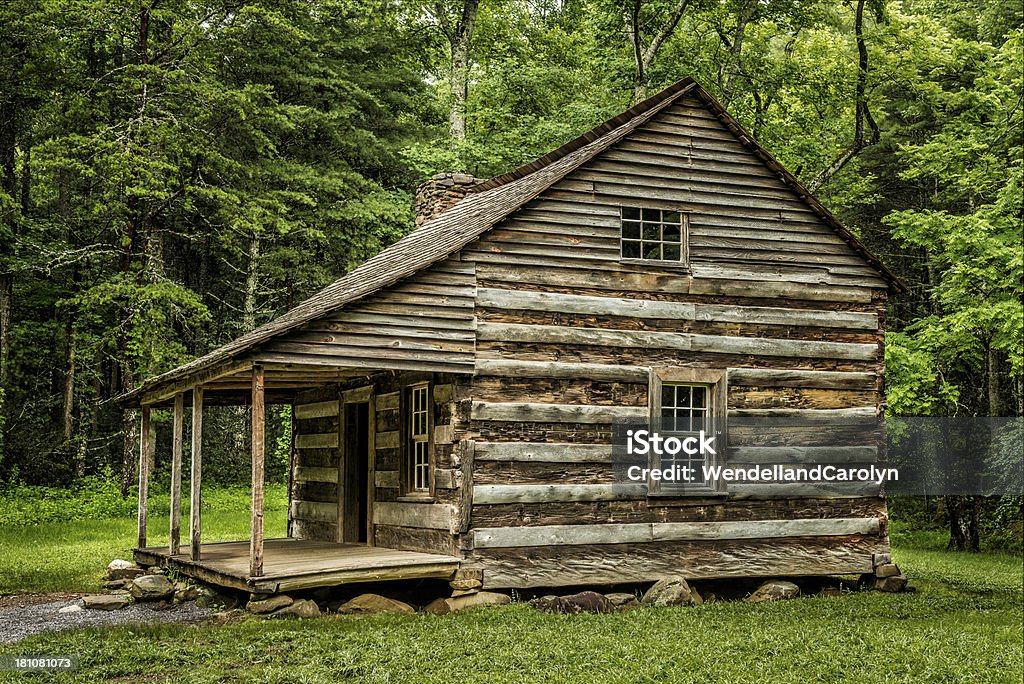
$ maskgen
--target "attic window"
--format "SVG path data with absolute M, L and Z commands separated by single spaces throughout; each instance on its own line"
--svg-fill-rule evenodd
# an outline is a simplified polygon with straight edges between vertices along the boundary
M 688 261 L 687 235 L 688 231 L 687 217 L 681 211 L 652 208 L 621 207 L 621 257 L 625 259 L 674 262 L 686 265 Z

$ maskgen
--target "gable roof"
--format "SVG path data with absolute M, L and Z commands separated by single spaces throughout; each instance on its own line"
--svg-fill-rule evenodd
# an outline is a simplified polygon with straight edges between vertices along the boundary
M 739 125 L 712 96 L 691 78 L 685 78 L 534 161 L 473 187 L 466 198 L 423 224 L 352 271 L 284 314 L 244 335 L 184 365 L 147 380 L 134 390 L 119 397 L 121 403 L 136 400 L 159 386 L 226 362 L 268 341 L 393 284 L 448 257 L 469 244 L 494 225 L 537 197 L 551 186 L 622 139 L 686 93 L 696 96 L 753 152 L 758 156 L 831 227 L 890 283 L 902 288 L 902 283 L 788 172 Z

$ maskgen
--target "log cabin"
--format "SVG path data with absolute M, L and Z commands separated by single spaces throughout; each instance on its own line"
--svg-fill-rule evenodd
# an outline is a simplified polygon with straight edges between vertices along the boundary
M 400 578 L 478 577 L 486 589 L 650 582 L 671 574 L 695 579 L 868 573 L 889 554 L 885 500 L 878 486 L 716 482 L 684 491 L 647 482 L 622 484 L 613 473 L 611 434 L 615 421 L 674 415 L 720 427 L 746 416 L 836 417 L 880 415 L 884 406 L 883 337 L 887 291 L 900 281 L 694 80 L 685 79 L 527 165 L 486 181 L 462 174 L 439 174 L 422 185 L 417 200 L 417 228 L 293 310 L 188 364 L 148 380 L 123 399 L 141 412 L 138 562 L 170 566 L 207 581 L 256 593 Z M 181 483 L 185 407 L 191 406 L 191 502 L 201 499 L 203 404 L 252 406 L 252 534 L 248 541 L 202 544 L 200 506 L 189 507 L 189 548 L 180 547 Z M 877 457 L 878 445 L 841 446 L 814 442 L 817 430 L 768 442 L 734 429 L 719 459 L 730 465 L 866 462 Z M 291 405 L 288 538 L 263 539 L 264 413 L 266 404 Z M 170 531 L 167 545 L 147 543 L 146 511 L 153 410 L 173 410 Z

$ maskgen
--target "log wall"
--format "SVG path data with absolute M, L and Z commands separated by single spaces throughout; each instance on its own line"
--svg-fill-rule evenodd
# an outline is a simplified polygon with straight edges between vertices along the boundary
M 613 419 L 648 416 L 651 369 L 689 369 L 720 372 L 726 386 L 722 406 L 729 416 L 788 416 L 808 420 L 809 428 L 781 431 L 729 428 L 726 465 L 861 464 L 879 457 L 870 436 L 861 434 L 839 448 L 823 445 L 823 427 L 836 417 L 872 418 L 884 404 L 883 345 L 886 281 L 804 201 L 694 98 L 684 98 L 554 185 L 448 260 L 274 343 L 261 362 L 314 363 L 368 369 L 374 397 L 373 542 L 381 546 L 457 554 L 483 570 L 486 588 L 650 581 L 673 571 L 695 578 L 870 572 L 876 555 L 888 553 L 887 512 L 878 488 L 840 484 L 827 486 L 730 483 L 719 497 L 651 497 L 645 485 L 614 482 L 609 445 Z M 337 519 L 338 417 L 328 403 L 351 384 L 303 396 L 297 404 L 292 522 L 295 535 L 332 539 Z M 415 503 L 400 497 L 400 388 L 426 376 L 433 381 L 434 499 Z M 621 206 L 677 209 L 689 218 L 689 263 L 639 262 L 619 258 Z
M 459 543 L 467 559 L 483 567 L 486 587 L 515 587 L 649 581 L 674 571 L 694 578 L 870 572 L 874 555 L 888 552 L 886 508 L 877 487 L 729 484 L 725 496 L 697 498 L 649 496 L 645 485 L 615 484 L 611 460 L 611 422 L 617 418 L 648 416 L 650 368 L 726 369 L 728 416 L 796 416 L 819 424 L 802 431 L 729 430 L 727 464 L 872 463 L 878 456 L 869 435 L 858 434 L 845 448 L 821 447 L 822 424 L 836 417 L 873 417 L 882 409 L 885 283 L 876 271 L 697 101 L 684 99 L 556 185 L 462 251 L 476 267 L 476 361 L 469 407 L 455 437 L 474 444 L 470 530 Z M 690 218 L 690 265 L 621 260 L 619 256 L 620 206 L 681 209 Z
M 454 554 L 457 540 L 459 494 L 452 443 L 457 377 L 446 373 L 378 373 L 365 380 L 330 386 L 300 395 L 294 404 L 296 453 L 292 478 L 290 509 L 291 535 L 300 538 L 333 541 L 338 540 L 339 477 L 342 454 L 339 411 L 345 400 L 362 401 L 372 396 L 372 458 L 370 468 L 374 486 L 374 496 L 370 506 L 374 544 L 394 549 Z M 434 499 L 429 502 L 412 501 L 402 496 L 400 487 L 401 435 L 400 397 L 404 387 L 430 380 L 432 390 Z

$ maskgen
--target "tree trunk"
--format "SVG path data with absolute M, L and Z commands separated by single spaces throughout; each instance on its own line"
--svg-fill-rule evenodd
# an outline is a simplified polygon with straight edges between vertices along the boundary
M 261 245 L 259 232 L 253 231 L 249 245 L 243 301 L 242 308 L 241 334 L 246 334 L 257 327 L 257 303 L 259 284 Z M 245 453 L 248 436 L 248 420 L 251 414 L 246 406 L 238 406 L 231 409 L 230 426 L 232 437 L 232 445 L 233 453 L 238 454 Z
M 999 362 L 998 351 L 992 346 L 990 341 L 987 351 L 987 401 L 988 415 L 994 417 L 1001 416 L 1001 411 L 999 373 Z
M 634 84 L 633 105 L 647 99 L 648 87 L 648 73 L 663 43 L 672 35 L 690 0 L 678 0 L 665 23 L 644 47 L 642 24 L 640 14 L 643 0 L 633 0 L 624 10 L 624 24 L 634 58 Z
M 261 251 L 261 242 L 259 234 L 255 230 L 250 238 L 242 315 L 242 334 L 247 333 L 255 329 L 257 322 L 257 299 L 259 283 L 259 263 Z
M 62 423 L 62 446 L 69 459 L 73 461 L 73 472 L 76 479 L 81 477 L 84 473 L 84 464 L 80 463 L 74 445 L 74 397 L 76 366 L 76 343 L 72 324 L 70 318 L 65 323 L 66 346 L 65 351 L 65 366 L 63 392 Z
M 805 185 L 811 193 L 815 192 L 827 183 L 850 161 L 865 148 L 880 141 L 880 131 L 870 112 L 867 101 L 867 78 L 869 66 L 868 55 L 863 29 L 863 19 L 865 0 L 858 0 L 855 15 L 855 34 L 858 53 L 858 73 L 855 92 L 855 130 L 853 142 L 844 150 L 824 169 Z M 871 129 L 870 137 L 866 136 L 865 126 Z
M 130 493 L 132 487 L 135 483 L 137 455 L 136 450 L 138 443 L 138 434 L 136 429 L 137 413 L 135 409 L 123 409 L 122 414 L 122 430 L 124 438 L 122 445 L 122 470 L 121 493 L 123 497 L 127 497 Z M 126 383 L 122 383 L 122 389 L 129 392 L 131 383 Z
M 451 105 L 449 117 L 449 134 L 453 143 L 466 139 L 466 118 L 470 64 L 470 55 L 473 33 L 480 0 L 464 0 L 461 15 L 456 25 L 452 27 L 446 21 L 441 23 L 450 43 L 451 50 L 450 73 L 450 85 Z
M 10 333 L 12 314 L 13 292 L 13 274 L 5 272 L 0 272 L 0 391 L 7 387 L 10 374 Z
M 641 0 L 635 0 L 624 9 L 624 21 L 629 39 L 634 60 L 634 82 L 633 105 L 647 98 L 647 65 L 644 54 L 639 16 L 641 5 Z
M 737 18 L 737 23 L 730 46 L 730 61 L 727 69 L 728 73 L 726 77 L 722 92 L 722 105 L 728 107 L 732 100 L 737 78 L 742 71 L 740 63 L 746 27 L 753 18 L 759 5 L 758 0 L 748 0 Z
M 947 513 L 950 525 L 950 538 L 947 546 L 948 550 L 959 551 L 978 552 L 980 548 L 979 519 L 979 497 L 970 495 L 947 495 L 945 499 Z
M 12 321 L 14 272 L 12 263 L 14 240 L 17 230 L 16 214 L 13 205 L 17 197 L 17 185 L 15 171 L 16 138 L 18 107 L 15 95 L 11 94 L 10 98 L 0 102 L 0 189 L 9 196 L 12 207 L 0 215 L 0 296 L 0 431 L 4 429 L 7 403 L 9 399 L 11 373 L 10 332 Z M 0 462 L 4 457 L 5 442 L 1 431 L 0 434 Z

